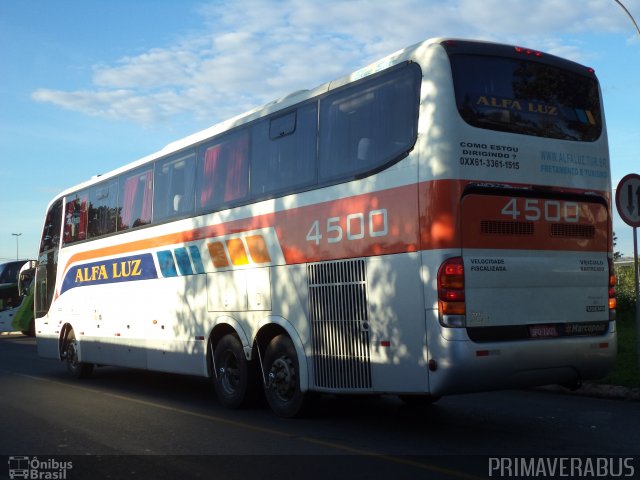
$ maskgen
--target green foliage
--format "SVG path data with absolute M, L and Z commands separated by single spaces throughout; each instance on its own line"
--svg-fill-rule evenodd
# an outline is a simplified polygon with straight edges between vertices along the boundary
M 626 267 L 616 268 L 617 282 L 616 288 L 617 310 L 619 314 L 628 311 L 635 312 L 635 297 L 634 274 L 633 267 Z
M 619 315 L 617 322 L 618 352 L 615 366 L 608 376 L 596 383 L 625 386 L 631 388 L 635 388 L 640 387 L 640 370 L 638 366 L 636 325 L 634 316 L 629 310 Z
M 617 310 L 617 327 L 618 353 L 615 366 L 608 376 L 596 383 L 625 386 L 631 388 L 640 387 L 640 369 L 638 365 L 637 348 L 637 336 L 635 318 L 635 282 L 633 266 L 626 265 L 616 268 L 617 282 L 616 288 Z

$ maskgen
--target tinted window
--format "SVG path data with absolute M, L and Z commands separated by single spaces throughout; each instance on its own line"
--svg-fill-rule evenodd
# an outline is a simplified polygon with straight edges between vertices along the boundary
M 65 244 L 85 240 L 87 235 L 88 213 L 88 191 L 83 191 L 65 197 L 65 217 L 63 241 Z
M 118 211 L 119 213 L 117 231 L 133 228 L 151 223 L 152 213 L 153 177 L 152 167 L 147 167 L 120 176 L 119 186 Z
M 296 110 L 288 113 L 261 121 L 253 126 L 251 132 L 251 193 L 256 197 L 289 190 L 316 182 L 317 120 L 317 107 L 314 103 L 303 106 Z
M 274 140 L 294 133 L 297 121 L 297 110 L 285 114 L 273 117 L 269 121 L 269 135 L 270 139 Z
M 451 61 L 457 107 L 463 119 L 471 125 L 481 128 L 569 140 L 593 141 L 600 137 L 602 126 L 602 121 L 597 82 L 595 78 L 534 61 L 490 56 L 455 54 L 450 57 Z
M 408 64 L 358 84 L 338 91 L 321 100 L 320 113 L 320 149 L 319 172 L 321 181 L 365 173 L 380 167 L 406 153 L 413 145 L 416 140 L 419 96 L 420 70 L 416 64 Z
M 154 187 L 155 191 L 153 206 L 153 214 L 154 220 L 159 220 L 181 216 L 193 211 L 195 195 L 195 153 L 189 153 L 157 162 L 155 169 Z
M 118 232 L 164 220 L 228 208 L 271 196 L 292 194 L 315 185 L 341 182 L 370 174 L 385 167 L 408 153 L 416 141 L 421 71 L 417 64 L 405 63 L 301 104 L 287 111 L 276 113 L 211 139 L 199 145 L 197 150 L 182 152 L 120 175 L 114 179 L 66 197 L 64 236 L 65 244 Z M 52 223 L 47 229 L 56 230 Z
M 48 211 L 46 216 L 40 245 L 40 253 L 50 250 L 59 246 L 62 215 L 62 200 L 60 199 L 53 203 L 53 204 Z
M 117 183 L 113 181 L 94 186 L 89 189 L 88 222 L 87 238 L 92 238 L 112 233 L 116 231 L 117 206 Z
M 0 265 L 0 284 L 9 283 L 17 283 L 19 271 L 26 262 L 22 261 L 16 262 L 11 262 Z
M 198 159 L 198 190 L 197 199 L 199 209 L 210 210 L 219 209 L 231 204 L 236 204 L 247 196 L 249 180 L 249 135 L 246 128 L 218 138 L 213 142 L 200 148 Z

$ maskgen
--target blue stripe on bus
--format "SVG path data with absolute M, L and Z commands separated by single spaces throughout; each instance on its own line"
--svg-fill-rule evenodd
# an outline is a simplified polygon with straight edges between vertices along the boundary
M 190 258 L 185 247 L 184 247 L 174 249 L 175 257 L 178 268 L 181 275 L 193 275 L 193 270 L 191 264 Z
M 73 266 L 67 272 L 64 277 L 60 294 L 61 294 L 75 287 L 159 278 L 151 253 L 117 258 Z M 188 247 L 180 247 L 173 250 L 165 250 L 156 252 L 159 267 L 163 277 L 172 277 L 197 274 L 204 274 L 205 270 L 200 252 L 197 247 L 192 245 Z
M 137 280 L 153 279 L 157 278 L 157 272 L 151 253 L 137 255 L 106 260 L 73 266 L 67 272 L 63 280 L 60 294 L 75 287 L 132 281 Z
M 199 248 L 193 245 L 188 247 L 191 257 L 192 262 L 195 269 L 196 273 L 201 274 L 205 273 L 205 271 L 200 253 Z
M 170 250 L 158 251 L 157 255 L 161 272 L 164 277 L 174 277 L 178 275 L 175 264 L 172 252 Z

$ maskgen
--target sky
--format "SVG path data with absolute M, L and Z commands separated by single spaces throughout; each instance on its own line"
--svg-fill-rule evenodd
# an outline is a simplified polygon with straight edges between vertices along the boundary
M 314 87 L 355 70 L 394 51 L 435 36 L 490 40 L 527 47 L 565 57 L 594 68 L 601 84 L 608 131 L 613 187 L 627 173 L 640 173 L 640 36 L 624 11 L 614 0 L 219 0 L 208 1 L 184 0 L 0 0 L 0 261 L 36 257 L 46 205 L 62 190 L 162 149 L 167 144 L 294 91 Z M 633 255 L 632 230 L 615 215 L 614 228 L 618 240 L 615 250 L 626 256 Z M 640 23 L 640 0 L 622 0 L 629 11 Z

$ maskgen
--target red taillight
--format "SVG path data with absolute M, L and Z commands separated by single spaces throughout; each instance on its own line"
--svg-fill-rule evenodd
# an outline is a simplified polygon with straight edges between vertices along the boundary
M 464 291 L 447 289 L 443 289 L 442 292 L 443 300 L 450 302 L 463 302 L 464 300 Z
M 464 272 L 464 265 L 461 257 L 454 257 L 443 262 L 439 269 L 437 278 L 438 292 L 438 306 L 441 319 L 443 315 L 465 315 Z
M 462 257 L 455 257 L 447 260 L 441 265 L 438 274 L 438 287 L 464 289 L 464 267 Z
M 515 47 L 515 51 L 518 53 L 523 54 L 529 56 L 541 57 L 543 56 L 542 52 L 529 49 L 527 49 L 520 47 Z

